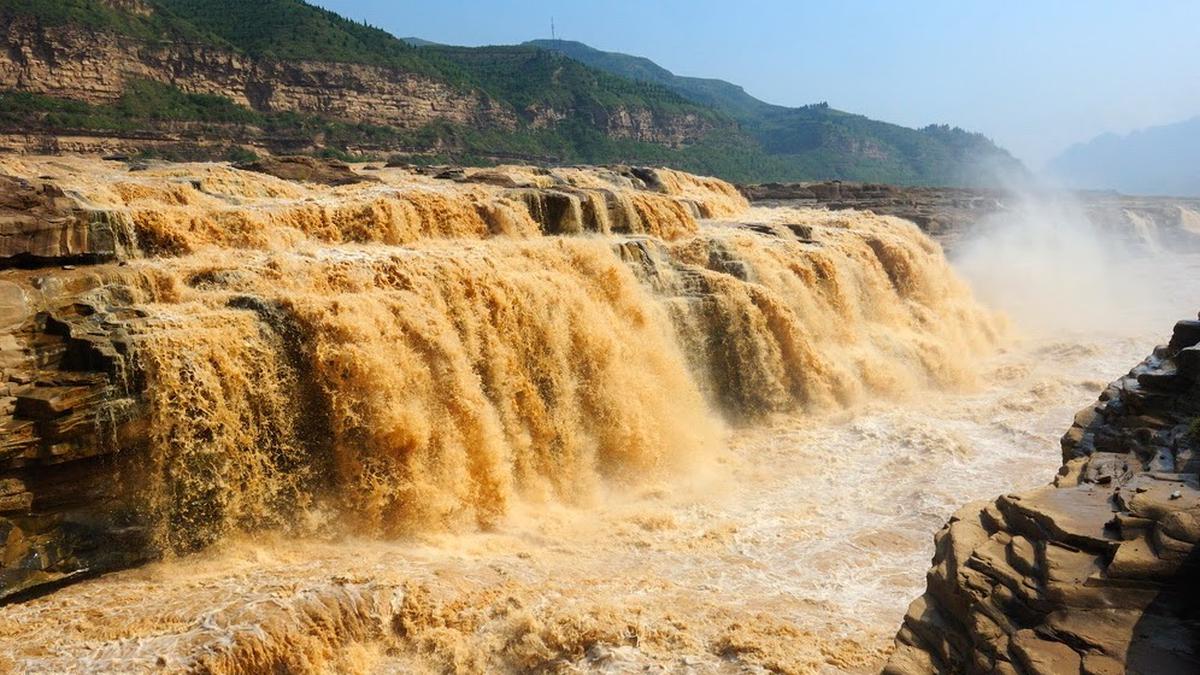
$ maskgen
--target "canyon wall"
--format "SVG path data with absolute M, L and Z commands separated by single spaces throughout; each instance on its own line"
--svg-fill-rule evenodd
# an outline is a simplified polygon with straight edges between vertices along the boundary
M 630 106 L 583 110 L 538 105 L 518 111 L 467 85 L 454 86 L 430 77 L 389 67 L 354 63 L 274 60 L 254 58 L 209 44 L 181 42 L 153 42 L 71 24 L 50 26 L 28 17 L 0 17 L 0 32 L 6 49 L 0 51 L 0 89 L 29 92 L 98 104 L 117 102 L 132 80 L 164 82 L 186 92 L 221 96 L 243 106 L 262 112 L 293 111 L 404 129 L 417 129 L 436 121 L 471 127 L 513 131 L 524 119 L 534 128 L 552 126 L 573 115 L 587 114 L 608 136 L 675 147 L 696 141 L 714 129 L 713 122 L 694 114 L 669 114 Z M 151 149 L 185 141 L 201 146 L 220 138 L 189 138 L 185 124 L 176 129 L 139 132 L 100 132 L 65 129 L 53 135 L 12 133 L 4 139 L 4 148 L 26 151 L 85 152 L 98 150 Z M 271 140 L 251 132 L 247 138 L 270 147 Z M 230 136 L 242 138 L 248 132 L 230 127 Z
M 71 158 L 4 158 L 0 167 L 15 192 L 6 212 L 0 275 L 4 443 L 0 457 L 0 596 L 11 597 L 72 579 L 208 544 L 233 533 L 269 529 L 302 532 L 331 526 L 371 536 L 490 527 L 519 499 L 584 504 L 597 495 L 671 474 L 714 450 L 724 420 L 748 420 L 779 411 L 845 406 L 864 398 L 970 382 L 970 358 L 994 345 L 1003 328 L 952 273 L 939 247 L 904 220 L 845 212 L 750 209 L 732 185 L 669 170 L 632 167 L 415 171 L 268 161 L 238 169 L 219 164 L 158 164 L 132 171 L 123 163 Z
M 458 90 L 429 78 L 388 68 L 356 64 L 265 61 L 201 44 L 143 42 L 129 37 L 73 25 L 48 26 L 28 17 L 9 18 L 2 27 L 5 49 L 0 56 L 0 88 L 32 92 L 100 104 L 118 100 L 131 80 L 141 79 L 169 83 L 187 92 L 219 95 L 256 110 L 309 112 L 406 128 L 415 128 L 435 120 L 504 128 L 515 126 L 514 112 L 498 106 L 481 94 Z
M 1128 374 L 1108 386 L 1097 403 L 1080 411 L 1062 442 L 1064 464 L 1053 485 L 963 507 L 936 536 L 936 551 L 925 594 L 911 604 L 896 639 L 897 648 L 885 672 L 891 675 L 927 673 L 986 673 L 1181 674 L 1200 671 L 1200 562 L 1196 548 L 1200 532 L 1200 320 L 1179 321 L 1170 340 Z

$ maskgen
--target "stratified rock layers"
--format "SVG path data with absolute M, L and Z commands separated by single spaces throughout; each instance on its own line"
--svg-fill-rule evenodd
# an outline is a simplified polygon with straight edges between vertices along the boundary
M 1179 674 L 1200 672 L 1200 520 L 1200 321 L 1188 320 L 1176 325 L 1171 341 L 1105 390 L 1098 403 L 1079 412 L 1062 442 L 1064 463 L 1054 485 L 963 507 L 936 537 L 936 551 L 925 594 L 911 604 L 897 638 L 897 650 L 885 671 L 893 675 L 923 673 L 1108 673 Z
M 608 137 L 674 146 L 693 144 L 718 127 L 713 121 L 691 112 L 675 113 L 627 104 L 606 109 L 542 105 L 519 110 L 478 90 L 393 67 L 366 64 L 257 58 L 211 45 L 182 41 L 151 41 L 72 24 L 52 25 L 12 13 L 0 16 L 0 89 L 34 93 L 97 104 L 110 103 L 119 99 L 133 81 L 163 82 L 186 92 L 222 96 L 239 105 L 263 112 L 293 111 L 404 129 L 417 129 L 434 122 L 512 131 L 524 122 L 533 127 L 552 127 L 571 116 L 584 115 Z M 18 128 L 0 140 L 4 146 L 25 151 L 85 152 L 200 146 L 205 142 L 176 130 L 126 132 L 73 129 L 60 134 L 28 134 Z M 228 136 L 280 150 L 294 144 L 259 131 L 228 124 Z

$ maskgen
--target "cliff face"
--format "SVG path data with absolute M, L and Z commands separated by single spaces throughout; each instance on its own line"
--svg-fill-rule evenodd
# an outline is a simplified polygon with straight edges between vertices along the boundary
M 610 137 L 665 145 L 671 147 L 681 147 L 700 139 L 715 129 L 715 125 L 711 121 L 694 114 L 670 115 L 659 115 L 650 110 L 624 107 L 619 107 L 610 114 L 604 115 L 603 128 Z
M 185 92 L 215 95 L 260 112 L 297 112 L 405 130 L 419 129 L 437 121 L 468 127 L 512 131 L 524 121 L 534 128 L 552 127 L 564 120 L 581 114 L 609 137 L 676 147 L 697 141 L 715 128 L 713 120 L 685 112 L 673 114 L 625 105 L 584 110 L 539 105 L 517 110 L 469 87 L 460 87 L 410 72 L 370 64 L 256 59 L 208 44 L 146 41 L 75 25 L 45 25 L 30 17 L 6 17 L 1 30 L 5 47 L 0 53 L 0 88 L 100 104 L 116 102 L 133 79 L 167 83 Z M 96 141 L 74 140 L 67 138 L 47 140 L 44 134 L 29 137 L 9 136 L 5 145 L 21 150 L 91 150 L 122 147 L 114 141 L 97 148 Z M 173 139 L 148 130 L 141 134 L 117 133 L 116 137 L 136 140 L 135 147 L 153 147 Z M 230 136 L 245 136 L 245 130 L 232 130 Z
M 35 587 L 134 563 L 146 557 L 146 529 L 134 516 L 128 495 L 137 490 L 136 471 L 126 471 L 128 461 L 135 461 L 144 442 L 144 411 L 126 379 L 124 356 L 127 346 L 119 337 L 127 321 L 139 321 L 139 313 L 129 309 L 108 311 L 70 297 L 91 285 L 86 278 L 42 279 L 42 288 L 23 287 L 10 281 L 0 281 L 0 435 L 0 537 L 5 543 L 0 575 L 0 599 Z
M 460 91 L 431 79 L 387 68 L 360 64 L 261 61 L 205 45 L 153 44 L 109 33 L 71 25 L 47 26 L 27 17 L 16 17 L 2 27 L 6 50 L 0 53 L 0 87 L 95 103 L 106 103 L 118 100 L 131 78 L 167 82 L 186 92 L 219 95 L 256 110 L 316 113 L 403 128 L 416 128 L 436 120 L 509 129 L 515 125 L 515 115 L 481 94 Z
M 1200 561 L 1196 550 L 1200 528 L 1200 321 L 1180 321 L 1169 343 L 1104 391 L 1098 403 L 1080 411 L 1062 442 L 1064 464 L 1053 485 L 963 507 L 938 535 L 926 593 L 911 604 L 896 640 L 897 650 L 885 672 L 892 675 L 926 673 L 987 673 L 1182 674 L 1200 672 Z

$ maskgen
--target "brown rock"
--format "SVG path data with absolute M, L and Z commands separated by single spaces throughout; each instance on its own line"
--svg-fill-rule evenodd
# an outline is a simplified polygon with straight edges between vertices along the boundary
M 1082 673 L 1085 675 L 1124 675 L 1127 671 L 1122 662 L 1102 654 L 1089 653 L 1083 657 L 1082 666 Z
M 1105 530 L 1105 525 L 1111 518 L 1114 511 L 1109 494 L 1094 485 L 1084 484 L 1073 488 L 1057 488 L 1049 486 L 1018 495 L 1011 495 L 1000 498 L 997 503 L 1011 523 L 1017 521 L 1017 528 L 1036 537 L 1039 531 L 1047 531 L 1055 541 L 1095 550 L 1107 550 L 1116 536 Z
M 0 330 L 8 329 L 25 321 L 29 318 L 30 312 L 25 294 L 21 287 L 14 283 L 6 281 L 0 281 Z
M 1124 542 L 1118 548 L 1111 562 L 1105 570 L 1108 576 L 1143 579 L 1156 577 L 1165 578 L 1172 576 L 1180 569 L 1180 562 L 1162 558 L 1157 555 L 1148 537 L 1144 534 L 1138 538 Z
M 989 668 L 979 656 L 1009 653 L 1018 673 L 1159 673 L 1171 675 L 1200 672 L 1200 627 L 1194 623 L 1195 548 L 1200 536 L 1200 483 L 1195 472 L 1180 469 L 1195 466 L 1200 442 L 1188 429 L 1200 411 L 1200 388 L 1194 378 L 1179 378 L 1178 364 L 1164 347 L 1106 389 L 1099 404 L 1080 411 L 1063 443 L 1064 467 L 1054 485 L 1003 497 L 994 502 L 1000 514 L 985 506 L 977 516 L 991 534 L 986 540 L 954 525 L 973 520 L 961 510 L 935 538 L 937 550 L 928 578 L 923 614 L 938 616 L 942 631 L 931 637 L 909 629 L 909 619 L 896 638 L 906 663 L 915 662 L 913 648 L 930 652 L 936 673 L 1004 673 L 1009 666 L 1001 656 Z M 969 568 L 952 573 L 946 562 L 966 557 Z M 1176 330 L 1176 343 L 1186 343 L 1179 336 L 1193 329 L 1191 321 Z M 938 664 L 962 664 L 955 670 Z
M 1012 650 L 1020 663 L 1026 670 L 1035 675 L 1078 675 L 1081 664 L 1081 657 L 1069 647 L 1061 643 L 1041 639 L 1031 630 L 1026 629 L 1017 632 L 1011 640 Z
M 321 159 L 304 156 L 266 158 L 235 165 L 239 169 L 267 174 L 286 180 L 308 182 L 334 186 L 376 181 L 373 176 L 366 176 L 355 173 L 346 163 L 329 159 Z
M 76 259 L 111 259 L 121 252 L 113 223 L 91 217 L 58 189 L 51 185 L 27 181 L 10 176 L 0 175 L 0 267 L 16 264 L 44 264 Z M 0 318 L 21 311 L 10 288 L 0 299 Z

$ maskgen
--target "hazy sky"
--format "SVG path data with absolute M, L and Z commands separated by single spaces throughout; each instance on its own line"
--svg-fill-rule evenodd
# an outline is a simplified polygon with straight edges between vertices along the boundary
M 888 2 L 755 0 L 557 0 L 396 2 L 392 0 L 316 0 L 318 4 L 355 19 L 364 19 L 397 35 L 463 45 L 508 44 L 549 36 L 552 14 L 561 39 L 578 40 L 601 49 L 645 56 L 678 74 L 721 78 L 744 86 L 753 96 L 785 106 L 827 101 L 834 107 L 910 126 L 946 122 L 985 133 L 1036 168 L 1069 145 L 1108 131 L 1120 133 L 1200 115 L 1200 0 L 1123 2 L 1094 0 Z

